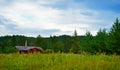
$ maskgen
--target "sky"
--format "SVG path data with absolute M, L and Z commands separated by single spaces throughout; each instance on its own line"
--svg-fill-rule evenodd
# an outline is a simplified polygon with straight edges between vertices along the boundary
M 85 35 L 86 31 L 90 31 L 92 35 L 96 35 L 99 29 L 103 29 L 105 28 L 108 32 L 117 17 L 119 18 L 120 16 L 120 1 L 118 0 L 0 0 L 0 36 L 9 35 L 22 35 L 35 37 L 39 35 L 43 36 L 44 37 L 48 37 L 51 35 L 73 35 L 75 30 L 77 31 L 78 35 Z

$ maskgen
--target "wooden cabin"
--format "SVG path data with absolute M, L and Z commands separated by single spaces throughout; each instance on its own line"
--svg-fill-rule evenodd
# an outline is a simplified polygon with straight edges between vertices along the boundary
M 43 49 L 40 47 L 27 46 L 15 46 L 18 50 L 20 54 L 23 53 L 43 53 Z

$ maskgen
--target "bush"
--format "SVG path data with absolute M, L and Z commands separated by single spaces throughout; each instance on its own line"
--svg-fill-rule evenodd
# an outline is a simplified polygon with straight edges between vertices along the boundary
M 51 49 L 47 49 L 43 52 L 46 53 L 53 53 L 55 52 Z

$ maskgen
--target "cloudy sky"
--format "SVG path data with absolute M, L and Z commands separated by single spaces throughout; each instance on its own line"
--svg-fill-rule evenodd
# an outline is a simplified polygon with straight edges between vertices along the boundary
M 87 32 L 85 31 L 89 31 L 94 35 L 96 35 L 97 31 L 101 28 L 106 28 L 104 29 L 109 30 L 117 16 L 119 19 L 120 13 L 120 1 L 118 0 L 0 0 L 0 36 L 7 35 L 21 35 L 32 36 L 37 37 L 35 36 L 40 35 L 46 37 L 52 35 L 62 35 L 64 34 L 69 35 L 73 35 L 75 29 L 76 30 L 77 30 L 78 35 L 83 35 Z

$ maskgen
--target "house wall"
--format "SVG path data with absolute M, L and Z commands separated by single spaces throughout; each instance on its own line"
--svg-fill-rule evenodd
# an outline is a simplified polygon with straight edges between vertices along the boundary
M 20 51 L 20 55 L 22 53 L 44 53 L 42 51 L 36 48 L 31 48 L 33 49 L 25 50 Z
M 22 54 L 24 53 L 28 53 L 28 51 L 26 50 L 20 50 L 19 53 Z
M 31 53 L 42 53 L 42 51 L 36 48 L 31 49 L 29 50 L 33 52 Z

